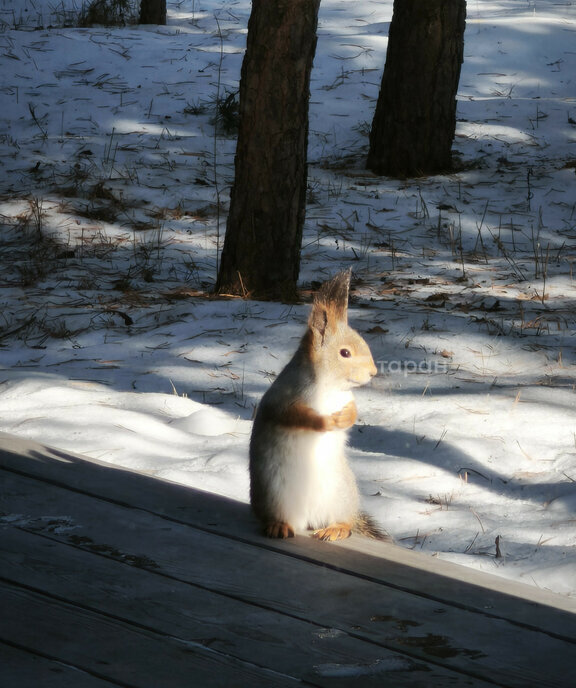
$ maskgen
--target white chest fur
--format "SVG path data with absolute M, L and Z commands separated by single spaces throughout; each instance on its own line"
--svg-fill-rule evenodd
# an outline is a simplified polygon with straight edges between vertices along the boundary
M 345 459 L 346 430 L 321 433 L 310 431 L 286 433 L 285 453 L 279 477 L 278 494 L 280 505 L 285 519 L 297 529 L 318 528 L 337 522 L 347 521 L 356 515 L 358 508 L 358 498 L 355 480 Z M 315 410 L 324 415 L 340 410 L 354 397 L 350 392 L 331 392 L 318 393 L 308 402 Z
M 320 414 L 325 415 L 333 413 L 340 410 L 353 399 L 353 395 L 351 391 L 341 391 L 322 388 L 318 388 L 310 399 L 308 403 L 313 408 Z

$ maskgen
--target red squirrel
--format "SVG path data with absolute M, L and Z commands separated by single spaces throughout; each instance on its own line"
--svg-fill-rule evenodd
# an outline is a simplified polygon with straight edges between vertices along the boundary
M 348 325 L 347 317 L 350 270 L 340 273 L 322 285 L 314 299 L 307 329 L 295 354 L 262 398 L 254 422 L 250 444 L 250 496 L 253 511 L 262 524 L 265 536 L 276 538 L 293 538 L 295 531 L 312 530 L 313 537 L 323 540 L 336 540 L 346 538 L 354 531 L 374 538 L 390 540 L 389 536 L 375 524 L 369 516 L 360 510 L 357 484 L 345 455 L 347 431 L 356 421 L 357 411 L 352 391 L 354 387 L 368 383 L 377 372 L 369 347 L 363 338 Z

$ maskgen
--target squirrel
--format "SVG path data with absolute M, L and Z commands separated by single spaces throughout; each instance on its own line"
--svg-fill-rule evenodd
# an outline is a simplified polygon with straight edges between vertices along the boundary
M 363 338 L 348 325 L 347 311 L 351 271 L 347 269 L 324 283 L 315 296 L 306 331 L 295 354 L 264 395 L 257 410 L 250 441 L 250 499 L 253 512 L 262 524 L 265 535 L 272 538 L 290 538 L 299 530 L 312 530 L 314 538 L 330 541 L 347 538 L 354 531 L 372 538 L 391 541 L 390 536 L 359 508 L 359 494 L 355 478 L 345 456 L 346 432 L 356 421 L 358 413 L 351 388 L 368 383 L 377 372 L 369 347 Z

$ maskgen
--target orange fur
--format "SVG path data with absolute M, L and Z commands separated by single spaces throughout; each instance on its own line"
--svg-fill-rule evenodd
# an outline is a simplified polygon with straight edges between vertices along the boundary
M 298 430 L 305 430 L 319 432 L 327 432 L 335 430 L 346 429 L 352 426 L 355 422 L 357 418 L 357 410 L 354 401 L 351 401 L 340 410 L 329 415 L 321 415 L 312 408 L 301 402 L 297 402 L 289 406 L 283 411 L 281 415 L 273 414 L 268 414 L 263 409 L 263 416 L 267 422 L 274 422 L 278 425 L 288 428 Z

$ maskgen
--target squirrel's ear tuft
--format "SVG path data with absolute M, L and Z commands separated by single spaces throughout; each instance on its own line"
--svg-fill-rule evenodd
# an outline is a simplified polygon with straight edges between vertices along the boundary
M 323 344 L 327 329 L 335 328 L 338 323 L 347 322 L 347 312 L 351 270 L 349 269 L 339 273 L 321 286 L 314 299 L 313 305 L 309 320 L 309 325 L 312 330 L 319 335 L 321 343 Z
M 326 307 L 335 315 L 336 319 L 345 321 L 347 318 L 347 313 L 351 272 L 350 268 L 339 273 L 331 279 L 323 284 L 317 294 L 314 300 L 315 305 L 319 303 Z

